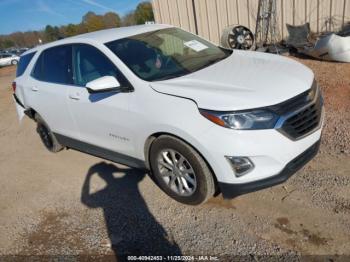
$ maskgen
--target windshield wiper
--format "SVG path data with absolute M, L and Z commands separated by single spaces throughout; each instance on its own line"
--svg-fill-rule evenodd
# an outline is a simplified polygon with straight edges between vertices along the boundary
M 220 61 L 224 59 L 225 57 L 221 58 L 219 58 L 208 60 L 207 63 L 192 71 L 183 72 L 177 73 L 172 74 L 150 80 L 151 81 L 158 81 L 170 79 L 177 77 L 179 77 L 195 72 L 207 67 Z
M 158 81 L 170 79 L 183 76 L 191 72 L 180 72 L 182 73 L 177 73 L 169 75 L 164 76 L 159 78 L 153 79 L 150 81 Z
M 194 72 L 205 68 L 220 61 L 224 59 L 225 58 L 216 58 L 218 59 L 207 60 L 209 61 L 205 64 L 201 66 L 195 70 L 194 71 Z

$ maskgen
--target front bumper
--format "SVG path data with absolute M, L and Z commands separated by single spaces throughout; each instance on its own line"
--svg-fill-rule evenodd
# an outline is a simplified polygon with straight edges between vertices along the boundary
M 224 198 L 233 198 L 240 195 L 247 193 L 256 191 L 276 185 L 283 183 L 287 180 L 307 163 L 313 158 L 315 157 L 319 149 L 320 144 L 320 140 L 314 144 L 287 164 L 282 171 L 278 174 L 274 176 L 259 180 L 247 183 L 239 184 L 232 184 L 219 182 L 219 187 Z

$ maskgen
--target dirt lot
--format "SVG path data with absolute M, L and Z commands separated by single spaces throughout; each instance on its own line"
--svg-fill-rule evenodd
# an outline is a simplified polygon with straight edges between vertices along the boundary
M 323 91 L 327 113 L 321 151 L 315 159 L 283 185 L 247 195 L 228 201 L 218 197 L 199 207 L 184 206 L 168 198 L 144 173 L 71 150 L 53 154 L 46 151 L 35 131 L 35 124 L 27 119 L 19 126 L 12 98 L 10 85 L 16 68 L 9 67 L 0 69 L 0 177 L 1 181 L 0 200 L 0 254 L 35 255 L 70 255 L 83 254 L 97 255 L 106 254 L 115 255 L 140 253 L 144 254 L 229 255 L 250 255 L 250 259 L 260 255 L 278 255 L 285 258 L 296 255 L 350 255 L 350 73 L 350 64 L 330 63 L 304 59 L 300 61 L 313 69 Z

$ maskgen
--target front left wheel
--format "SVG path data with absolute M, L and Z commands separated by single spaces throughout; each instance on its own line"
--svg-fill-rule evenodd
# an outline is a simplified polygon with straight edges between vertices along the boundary
M 215 181 L 212 172 L 205 161 L 195 149 L 183 141 L 171 136 L 165 135 L 159 137 L 152 143 L 150 151 L 150 163 L 153 174 L 158 184 L 164 192 L 177 201 L 185 204 L 196 205 L 206 202 L 209 198 L 213 196 L 215 192 Z
M 18 63 L 18 61 L 16 60 L 12 60 L 11 63 L 11 65 L 17 65 Z

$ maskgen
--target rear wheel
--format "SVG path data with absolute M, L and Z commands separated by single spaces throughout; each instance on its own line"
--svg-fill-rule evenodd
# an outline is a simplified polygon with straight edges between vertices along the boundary
M 55 153 L 60 151 L 64 148 L 63 147 L 57 140 L 55 136 L 51 131 L 47 124 L 46 123 L 40 116 L 41 115 L 36 114 L 35 117 L 35 119 L 37 123 L 37 131 L 43 143 L 48 150 Z
M 213 175 L 203 158 L 190 146 L 184 142 L 176 138 L 169 136 L 161 136 L 153 142 L 150 151 L 150 162 L 152 171 L 157 182 L 164 192 L 176 200 L 184 204 L 197 205 L 203 203 L 215 194 L 215 184 Z

